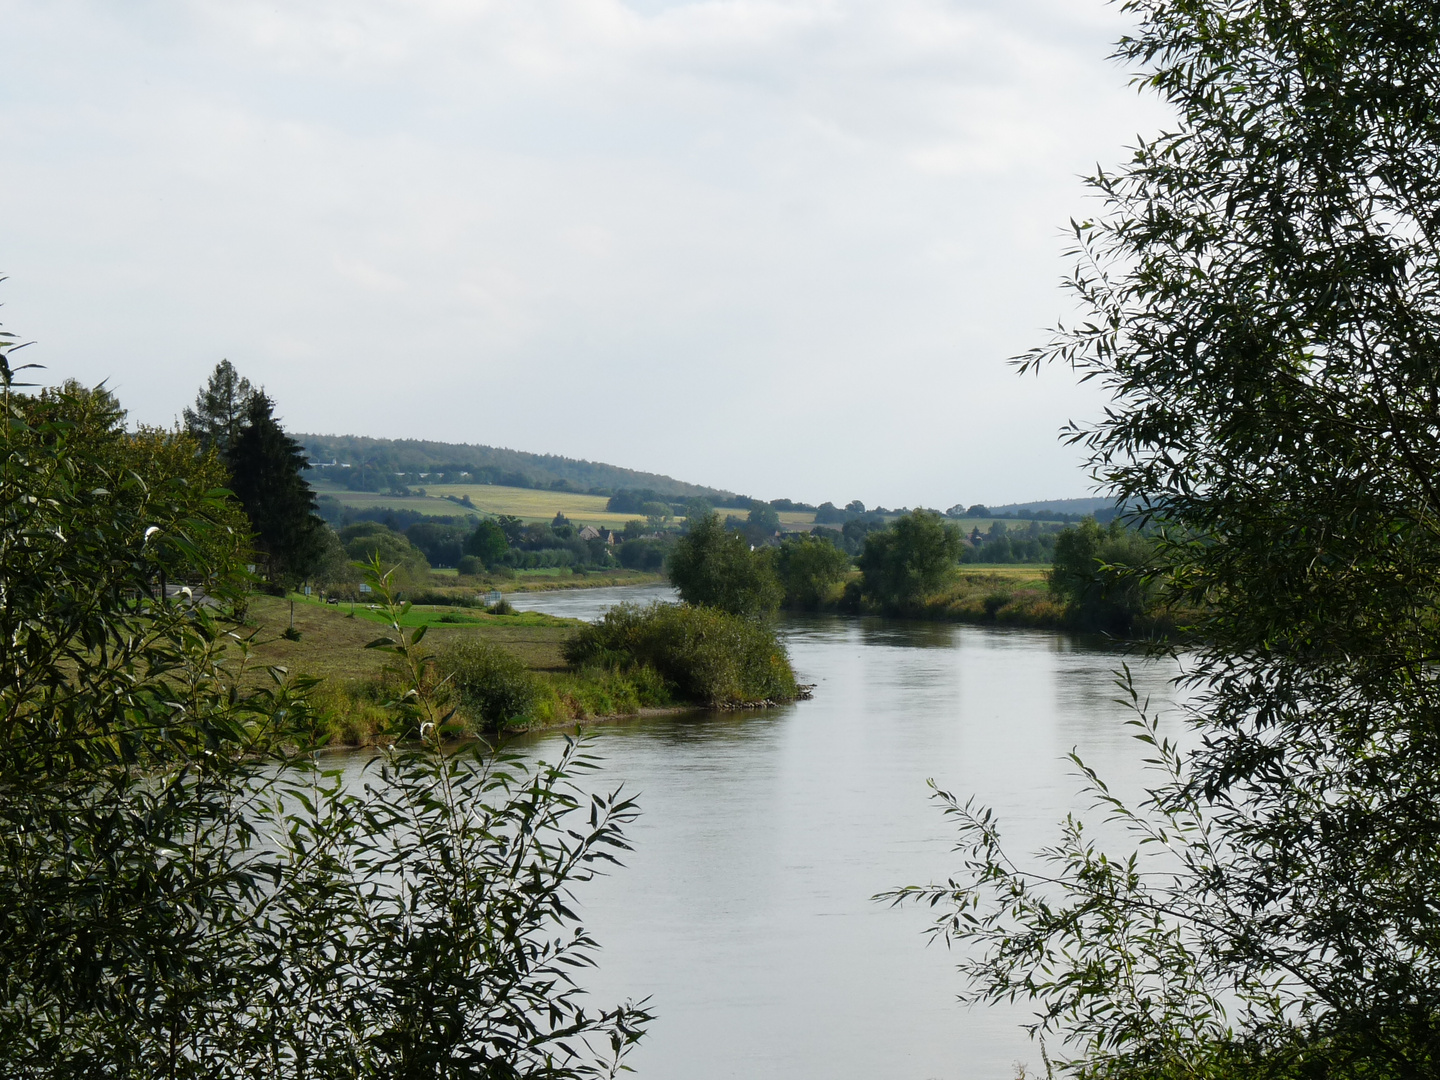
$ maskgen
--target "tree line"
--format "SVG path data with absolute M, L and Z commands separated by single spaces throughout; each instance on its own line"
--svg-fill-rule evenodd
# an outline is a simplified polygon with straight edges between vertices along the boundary
M 771 534 L 763 507 L 743 519 L 711 513 L 691 523 L 674 545 L 666 570 L 683 599 L 748 616 L 769 618 L 781 609 L 923 615 L 929 603 L 958 580 L 966 567 L 979 561 L 1013 563 L 1015 546 L 1032 543 L 1053 565 L 1047 589 L 1064 608 L 1064 626 L 1128 635 L 1161 599 L 1155 580 L 1155 538 L 1116 519 L 1103 527 L 1090 517 L 1075 526 L 1059 526 L 1043 532 L 1033 521 L 1019 538 L 1010 536 L 1003 522 L 995 522 L 987 535 L 968 545 L 959 526 L 935 511 L 915 510 L 895 519 L 852 519 L 842 531 L 816 526 L 809 534 Z
M 652 571 L 661 569 L 670 544 L 653 534 L 669 517 L 668 505 L 647 523 L 637 519 L 611 536 L 581 535 L 582 528 L 559 514 L 550 522 L 525 522 L 507 515 L 479 519 L 428 517 L 405 511 L 341 509 L 332 499 L 324 508 L 307 482 L 307 461 L 297 440 L 286 433 L 275 415 L 273 400 L 255 388 L 226 360 L 219 363 L 184 416 L 185 428 L 203 450 L 214 454 L 253 529 L 254 549 L 262 562 L 260 573 L 279 590 L 308 581 L 332 590 L 355 589 L 362 577 L 355 565 L 377 558 L 396 571 L 397 586 L 412 591 L 424 587 L 431 567 L 450 567 L 472 575 L 538 568 L 602 569 L 615 566 Z

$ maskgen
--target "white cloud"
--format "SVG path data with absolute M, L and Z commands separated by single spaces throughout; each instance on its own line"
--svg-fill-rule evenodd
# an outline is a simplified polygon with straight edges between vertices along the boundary
M 1079 493 L 1086 485 L 1053 433 L 1070 413 L 1094 411 L 1096 398 L 1059 373 L 1021 384 L 1002 363 L 1063 312 L 1060 226 L 1085 205 L 1076 174 L 1096 160 L 1115 160 L 1130 132 L 1159 122 L 1102 57 L 1120 26 L 1101 0 L 707 0 L 685 3 L 584 0 L 369 0 L 276 4 L 159 0 L 120 7 L 87 0 L 0 0 L 12 60 L 0 74 L 0 256 L 10 328 L 32 337 L 55 377 L 111 378 L 138 419 L 169 420 L 221 355 L 267 385 L 293 427 L 480 441 L 607 460 L 766 495 L 932 504 Z

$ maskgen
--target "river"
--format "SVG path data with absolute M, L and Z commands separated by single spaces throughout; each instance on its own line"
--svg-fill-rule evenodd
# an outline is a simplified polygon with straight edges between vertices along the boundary
M 583 976 L 599 1003 L 649 996 L 658 1020 L 628 1060 L 640 1080 L 878 1080 L 1008 1080 L 1018 1061 L 1042 1072 L 1039 1050 L 1018 1027 L 1029 1016 L 1026 1006 L 969 1010 L 955 1002 L 960 980 L 943 945 L 926 946 L 924 912 L 877 905 L 869 897 L 899 885 L 943 879 L 956 863 L 950 834 L 925 780 L 992 804 L 1013 850 L 1026 852 L 1056 837 L 1055 822 L 1083 804 L 1067 753 L 1074 747 L 1122 790 L 1139 790 L 1143 754 L 1122 723 L 1129 714 L 1115 702 L 1114 671 L 1128 659 L 1153 701 L 1170 699 L 1171 665 L 1137 663 L 1109 644 L 1055 633 L 821 616 L 784 618 L 783 633 L 802 681 L 815 684 L 813 700 L 751 713 L 702 713 L 601 725 L 594 730 L 605 786 L 622 784 L 638 797 L 643 815 L 628 833 L 635 848 L 625 868 L 580 889 L 582 918 L 603 947 L 598 970 Z M 512 596 L 516 607 L 590 619 L 620 599 L 668 598 L 668 588 L 648 587 Z M 526 754 L 553 758 L 559 736 L 538 736 L 523 744 Z

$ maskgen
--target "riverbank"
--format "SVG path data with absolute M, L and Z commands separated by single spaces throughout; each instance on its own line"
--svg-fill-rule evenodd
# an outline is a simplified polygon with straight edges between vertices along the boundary
M 551 578 L 533 577 L 517 581 L 509 591 L 519 593 L 579 589 L 640 586 L 666 583 L 668 579 L 665 574 L 620 569 L 616 570 L 588 571 L 580 573 L 571 572 L 568 577 L 558 576 Z M 507 591 L 502 583 L 501 592 Z
M 506 723 L 501 734 L 528 734 L 645 715 L 661 716 L 705 709 L 694 701 L 694 663 L 710 674 L 726 667 L 704 652 L 681 649 L 678 657 L 650 658 L 619 671 L 611 664 L 581 665 L 578 670 L 566 662 L 563 646 L 587 624 L 579 620 L 529 611 L 496 614 L 471 608 L 417 604 L 400 619 L 403 629 L 425 629 L 425 647 L 443 657 L 452 647 L 473 640 L 495 646 L 518 662 L 533 701 L 522 718 Z M 329 604 L 312 597 L 253 596 L 246 620 L 252 666 L 247 677 L 252 683 L 268 680 L 269 668 L 319 677 L 322 681 L 306 697 L 317 713 L 320 737 L 331 745 L 360 747 L 393 739 L 392 713 L 384 705 L 406 692 L 386 652 L 367 648 L 389 616 L 372 604 Z M 430 689 L 444 707 L 455 709 L 458 736 L 495 736 L 494 728 L 465 714 L 465 697 L 437 675 Z M 762 696 L 770 682 L 746 691 L 743 678 L 740 692 L 718 695 L 728 709 L 756 709 L 780 703 Z
M 861 574 L 854 570 L 831 591 L 818 610 L 839 615 L 879 615 L 926 620 L 992 624 L 1047 629 L 1066 629 L 1066 609 L 1050 596 L 1048 585 L 1049 567 L 1037 564 L 1012 565 L 963 568 L 942 589 L 903 606 L 885 608 L 860 596 Z
M 332 745 L 367 746 L 390 739 L 391 714 L 383 705 L 403 692 L 384 652 L 367 648 L 386 616 L 365 605 L 328 605 L 314 598 L 253 596 L 245 624 L 252 664 L 247 679 L 268 682 L 267 668 L 277 667 L 323 680 L 307 697 L 319 715 L 319 731 Z M 479 638 L 518 658 L 536 682 L 540 697 L 531 723 L 515 730 L 544 730 L 611 717 L 635 716 L 643 707 L 685 708 L 648 698 L 625 680 L 602 673 L 570 672 L 561 652 L 564 643 L 583 622 L 528 611 L 496 616 L 482 611 L 429 605 L 412 609 L 403 621 L 407 628 L 426 626 L 426 646 L 438 652 L 461 637 Z M 283 634 L 292 624 L 297 635 L 289 639 Z
M 558 590 L 636 586 L 663 583 L 667 580 L 664 574 L 619 568 L 613 568 L 577 571 L 567 567 L 552 567 L 463 577 L 453 568 L 430 569 L 431 588 L 445 591 L 462 590 L 468 594 L 493 590 L 508 594 Z
M 1049 566 L 1037 564 L 965 566 L 941 589 L 904 606 L 884 608 L 870 601 L 857 599 L 861 577 L 858 571 L 850 574 L 845 582 L 835 588 L 819 610 L 840 615 L 850 614 L 881 615 L 886 617 L 1035 629 L 1087 632 L 1114 632 L 1114 628 L 1087 625 L 1085 619 L 1068 605 L 1055 599 L 1049 591 Z M 1143 612 L 1123 636 L 1135 639 L 1172 637 L 1187 620 L 1164 608 Z

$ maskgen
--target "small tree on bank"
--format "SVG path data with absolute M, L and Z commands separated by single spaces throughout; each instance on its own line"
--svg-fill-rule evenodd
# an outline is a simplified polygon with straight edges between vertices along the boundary
M 726 529 L 716 514 L 712 513 L 691 524 L 690 529 L 676 544 L 669 563 L 669 577 L 686 603 L 711 607 L 737 615 L 769 617 L 777 611 L 783 593 L 766 553 L 753 551 L 744 536 Z
M 862 588 L 865 595 L 888 610 L 900 610 L 938 589 L 954 571 L 959 561 L 962 545 L 959 529 L 932 511 L 916 510 L 897 519 L 889 527 L 866 535 L 864 549 L 858 561 L 863 576 Z
M 821 605 L 850 568 L 850 558 L 829 540 L 814 535 L 783 540 L 775 560 L 774 568 L 784 592 L 783 604 L 788 608 L 813 609 Z
M 1138 532 L 1127 528 L 1117 519 L 1102 527 L 1089 517 L 1076 526 L 1067 528 L 1056 537 L 1049 586 L 1051 593 L 1068 604 L 1070 617 L 1080 629 L 1126 634 L 1145 611 L 1156 590 L 1147 574 L 1154 557 L 1152 543 Z
M 474 530 L 466 537 L 463 547 L 464 553 L 477 559 L 487 569 L 497 564 L 509 550 L 510 544 L 505 528 L 496 520 L 489 518 L 483 518 L 477 522 Z

